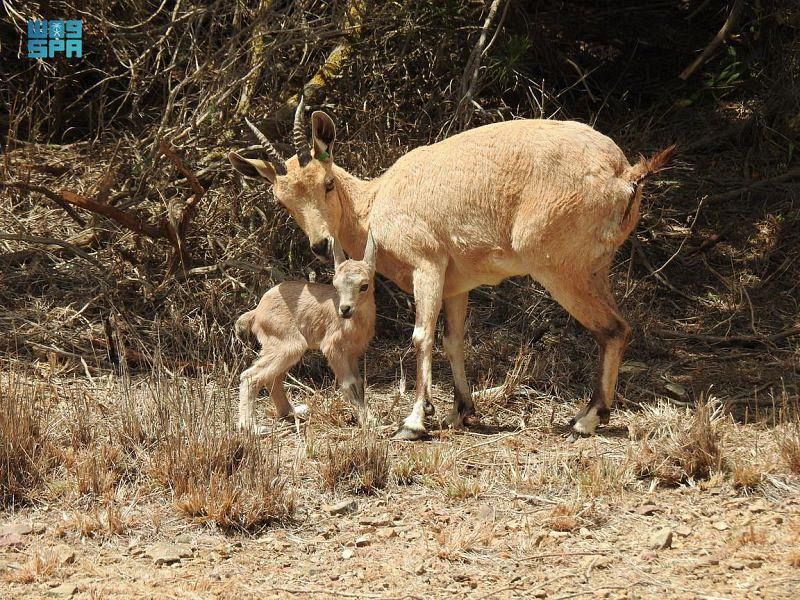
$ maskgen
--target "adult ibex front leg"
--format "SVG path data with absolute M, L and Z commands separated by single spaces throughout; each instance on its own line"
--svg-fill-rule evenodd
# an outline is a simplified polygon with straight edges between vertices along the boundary
M 428 263 L 415 268 L 412 277 L 416 308 L 414 332 L 412 338 L 416 350 L 417 362 L 415 401 L 412 410 L 394 436 L 397 439 L 417 440 L 426 433 L 424 421 L 427 406 L 432 405 L 432 358 L 436 326 L 442 303 L 442 294 L 445 270 L 444 266 Z

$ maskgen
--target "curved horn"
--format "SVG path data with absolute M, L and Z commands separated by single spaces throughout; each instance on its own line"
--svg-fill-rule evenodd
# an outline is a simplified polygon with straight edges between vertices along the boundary
M 301 95 L 295 114 L 293 132 L 293 144 L 298 157 L 300 166 L 304 168 L 311 160 L 310 148 L 304 132 L 304 99 Z
M 267 161 L 273 164 L 275 170 L 278 175 L 286 175 L 287 172 L 284 160 L 272 145 L 266 136 L 252 123 L 245 117 L 245 122 L 255 135 L 262 146 Z

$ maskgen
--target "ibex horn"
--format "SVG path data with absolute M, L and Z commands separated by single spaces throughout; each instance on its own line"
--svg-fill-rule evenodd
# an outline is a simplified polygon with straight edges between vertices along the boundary
M 293 132 L 293 144 L 298 157 L 299 163 L 302 168 L 310 162 L 311 158 L 310 148 L 304 132 L 304 121 L 303 117 L 304 105 L 304 100 L 301 95 L 295 114 Z
M 266 136 L 252 123 L 245 117 L 245 122 L 255 135 L 262 147 L 266 161 L 271 163 L 278 175 L 286 175 L 287 172 L 284 160 L 272 145 Z

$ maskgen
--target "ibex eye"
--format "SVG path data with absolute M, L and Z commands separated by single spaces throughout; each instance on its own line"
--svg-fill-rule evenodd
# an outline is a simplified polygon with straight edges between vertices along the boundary
M 360 292 L 362 292 L 362 293 L 367 291 L 369 287 L 369 285 L 365 283 L 360 286 Z

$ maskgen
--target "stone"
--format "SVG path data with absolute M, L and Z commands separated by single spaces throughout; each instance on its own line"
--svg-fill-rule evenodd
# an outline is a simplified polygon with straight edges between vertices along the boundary
M 79 591 L 77 584 L 66 582 L 59 585 L 49 590 L 48 593 L 50 595 L 66 597 L 72 596 Z
M 392 519 L 387 515 L 376 517 L 366 516 L 359 519 L 359 524 L 364 526 L 379 527 L 386 527 L 392 525 Z
M 547 596 L 547 594 L 544 590 L 540 589 L 536 589 L 531 592 L 531 597 L 539 599 L 548 597 Z
M 640 554 L 640 559 L 645 562 L 651 562 L 658 558 L 658 554 L 651 550 L 646 550 Z
M 181 558 L 190 558 L 193 554 L 190 547 L 182 544 L 156 543 L 148 548 L 144 554 L 152 559 L 156 565 L 169 565 L 180 562 Z
M 728 564 L 728 568 L 732 570 L 737 570 L 735 571 L 743 570 L 745 567 L 744 563 L 737 561 L 733 561 Z
M 192 546 L 194 542 L 194 537 L 188 533 L 178 535 L 175 539 L 175 543 L 180 544 L 184 544 Z
M 356 547 L 365 547 L 370 545 L 371 543 L 371 539 L 369 535 L 363 535 L 356 538 L 355 543 Z
M 325 511 L 334 516 L 342 515 L 352 513 L 357 510 L 357 503 L 355 500 L 349 499 L 330 505 L 326 505 L 324 508 Z
M 637 513 L 644 516 L 648 516 L 660 510 L 659 507 L 653 504 L 646 504 L 639 506 L 636 510 Z
M 16 533 L 8 533 L 10 534 L 0 535 L 0 547 L 14 547 L 18 546 L 23 545 L 23 541 L 22 536 Z
M 747 568 L 753 569 L 757 569 L 762 567 L 763 563 L 763 561 L 759 560 L 752 560 L 746 563 Z
M 421 564 L 418 564 L 414 571 L 414 572 L 417 576 L 422 575 L 426 573 L 426 568 L 424 563 L 419 563 Z
M 75 550 L 67 544 L 57 544 L 53 549 L 53 551 L 57 557 L 59 565 L 63 566 L 65 565 L 72 564 L 75 560 Z
M 757 500 L 748 506 L 748 509 L 750 512 L 755 514 L 764 512 L 769 509 L 768 505 L 762 500 Z
M 718 521 L 712 524 L 712 526 L 716 529 L 720 531 L 723 531 L 729 529 L 729 525 L 724 521 Z
M 676 527 L 674 531 L 679 535 L 683 537 L 688 537 L 692 532 L 691 526 L 683 524 Z
M 719 559 L 709 556 L 705 557 L 701 558 L 694 564 L 694 569 L 704 568 L 719 565 Z
M 352 558 L 354 555 L 353 549 L 347 548 L 342 552 L 342 558 L 346 560 Z
M 389 527 L 384 527 L 377 530 L 376 534 L 379 538 L 384 539 L 391 539 L 399 536 L 395 528 Z
M 666 527 L 657 531 L 651 536 L 649 546 L 651 549 L 658 550 L 669 549 L 672 545 L 673 535 L 672 528 Z
M 20 536 L 30 534 L 34 532 L 34 526 L 28 523 L 12 523 L 0 527 L 0 537 L 5 536 L 11 534 L 16 534 Z

